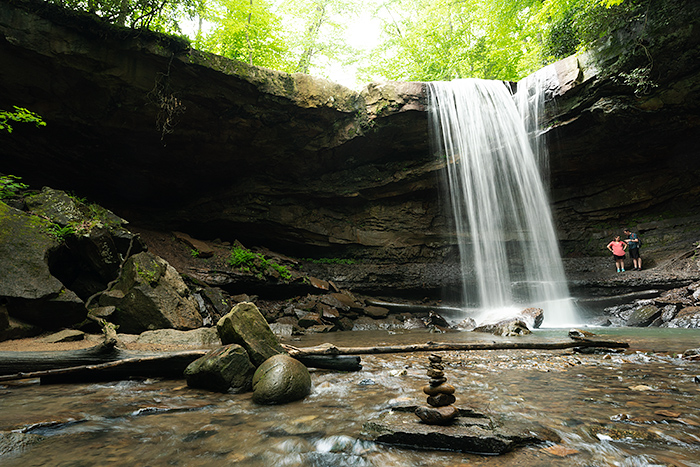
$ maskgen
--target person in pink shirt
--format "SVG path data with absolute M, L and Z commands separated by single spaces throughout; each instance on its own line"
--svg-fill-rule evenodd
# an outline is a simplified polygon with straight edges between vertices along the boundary
M 607 249 L 612 252 L 615 262 L 617 268 L 617 272 L 625 272 L 624 265 L 625 256 L 625 252 L 628 246 L 626 242 L 622 241 L 620 236 L 618 235 L 607 245 Z

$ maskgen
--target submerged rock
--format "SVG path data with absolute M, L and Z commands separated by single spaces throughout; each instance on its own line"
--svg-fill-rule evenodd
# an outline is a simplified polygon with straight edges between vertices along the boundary
M 46 438 L 40 435 L 27 433 L 15 432 L 4 432 L 0 432 L 0 458 L 7 456 L 16 455 L 28 449 L 33 445 L 42 441 Z

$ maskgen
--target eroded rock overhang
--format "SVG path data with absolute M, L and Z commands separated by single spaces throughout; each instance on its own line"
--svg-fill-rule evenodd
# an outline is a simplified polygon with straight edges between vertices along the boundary
M 414 260 L 442 258 L 453 249 L 438 183 L 442 163 L 429 149 L 425 88 L 422 83 L 372 83 L 360 93 L 309 75 L 280 73 L 194 50 L 183 40 L 146 32 L 104 26 L 87 16 L 68 13 L 43 2 L 14 0 L 0 3 L 0 108 L 25 107 L 39 113 L 49 124 L 42 130 L 20 124 L 12 134 L 0 134 L 1 172 L 16 174 L 34 186 L 48 185 L 94 199 L 130 220 L 163 229 L 186 230 L 202 237 L 258 243 L 296 253 L 326 252 L 326 257 L 349 253 L 370 257 Z M 699 142 L 698 37 L 697 18 L 688 32 L 648 46 L 658 57 L 657 87 L 644 94 L 603 69 L 615 61 L 615 53 L 602 52 L 568 59 L 557 64 L 562 81 L 549 105 L 545 123 L 549 137 L 552 199 L 561 239 L 573 248 L 584 248 L 591 238 L 607 236 L 605 224 L 614 229 L 636 217 L 673 210 L 675 218 L 689 216 L 698 209 Z M 683 48 L 681 65 L 662 54 L 664 48 Z

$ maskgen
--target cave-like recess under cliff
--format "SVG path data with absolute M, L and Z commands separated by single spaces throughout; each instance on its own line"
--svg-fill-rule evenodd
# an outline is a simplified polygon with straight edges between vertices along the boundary
M 0 108 L 25 107 L 41 114 L 48 126 L 17 125 L 13 133 L 0 133 L 0 173 L 19 175 L 36 189 L 44 185 L 71 191 L 105 205 L 129 221 L 154 228 L 184 230 L 206 239 L 239 240 L 248 245 L 262 244 L 290 254 L 333 257 L 347 255 L 393 261 L 442 260 L 454 250 L 439 184 L 442 162 L 430 153 L 424 83 L 371 83 L 360 93 L 309 75 L 276 72 L 194 50 L 178 38 L 102 25 L 89 16 L 71 13 L 38 1 L 13 0 L 0 3 Z M 561 85 L 551 91 L 545 119 L 550 155 L 549 183 L 559 236 L 566 256 L 596 254 L 612 233 L 627 225 L 645 234 L 646 247 L 686 245 L 700 226 L 700 91 L 700 6 L 695 2 L 683 2 L 676 17 L 655 23 L 651 14 L 644 29 L 635 26 L 605 40 L 600 49 L 556 63 Z M 653 57 L 650 76 L 655 87 L 644 89 L 621 73 L 650 66 L 648 56 Z

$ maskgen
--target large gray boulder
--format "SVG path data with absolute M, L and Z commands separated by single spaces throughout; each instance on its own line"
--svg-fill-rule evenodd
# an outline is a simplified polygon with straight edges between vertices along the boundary
M 55 329 L 69 326 L 84 320 L 87 314 L 83 301 L 51 274 L 48 263 L 51 254 L 60 244 L 50 233 L 52 223 L 44 218 L 29 214 L 11 207 L 0 201 L 0 298 L 7 299 L 7 309 L 10 316 L 46 329 Z
M 188 386 L 220 392 L 231 392 L 238 393 L 250 390 L 255 369 L 246 352 L 240 345 L 232 344 L 211 351 L 204 356 L 194 361 L 186 368 L 184 373 Z
M 48 233 L 52 222 L 40 217 L 31 215 L 0 202 L 0 296 L 11 298 L 36 299 L 58 294 L 64 285 L 51 275 L 47 262 L 48 253 L 57 247 L 59 242 Z
M 279 354 L 268 359 L 256 370 L 252 380 L 253 388 L 253 401 L 259 404 L 282 404 L 302 399 L 311 392 L 311 379 L 307 368 L 299 361 L 285 354 Z
M 141 252 L 129 258 L 125 263 L 119 280 L 110 291 L 99 298 L 99 304 L 103 307 L 112 306 L 117 307 L 110 317 L 110 321 L 118 325 L 120 332 L 137 334 L 149 330 L 165 328 L 172 328 L 182 330 L 194 329 L 202 326 L 202 320 L 197 303 L 177 271 L 163 259 L 147 252 Z
M 511 318 L 494 323 L 490 323 L 479 326 L 474 329 L 475 332 L 481 332 L 490 333 L 499 336 L 507 336 L 505 337 L 531 334 L 531 332 L 524 321 L 519 318 Z
M 234 306 L 232 310 L 218 321 L 217 329 L 223 345 L 234 343 L 238 344 L 245 348 L 256 367 L 260 365 L 274 355 L 285 353 L 264 317 L 253 303 L 243 302 Z

